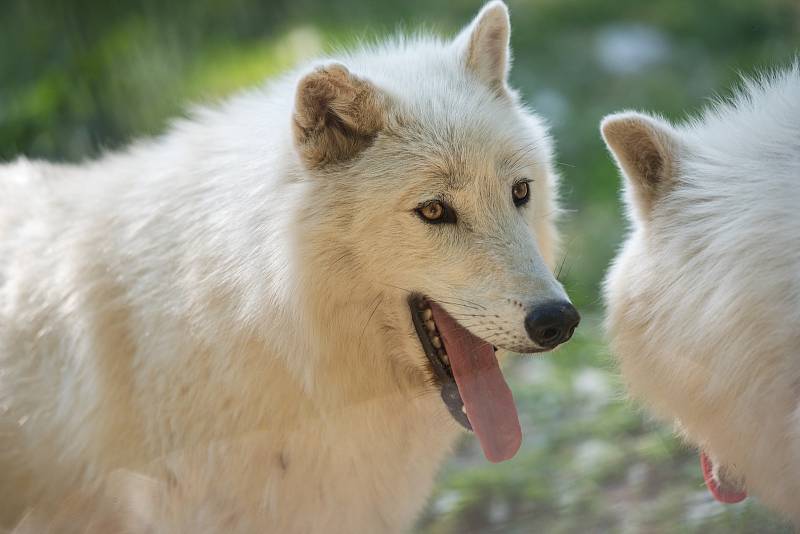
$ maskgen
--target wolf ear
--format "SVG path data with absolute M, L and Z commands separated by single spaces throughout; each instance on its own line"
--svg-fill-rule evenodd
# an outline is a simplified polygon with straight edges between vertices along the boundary
M 633 112 L 626 112 L 608 116 L 601 122 L 601 133 L 608 148 L 628 183 L 631 206 L 645 221 L 649 216 L 655 203 L 672 189 L 677 179 L 677 169 L 681 147 L 681 142 L 677 132 L 666 122 L 656 118 Z
M 304 76 L 297 85 L 293 123 L 295 144 L 305 164 L 312 168 L 321 167 L 327 164 L 349 160 L 372 144 L 385 122 L 384 104 L 381 92 L 371 83 L 355 76 L 343 65 L 334 63 L 319 68 Z
M 509 45 L 510 31 L 509 13 L 505 4 L 500 0 L 495 0 L 485 5 L 468 27 L 463 30 L 456 39 L 456 44 L 464 58 L 466 68 L 488 86 L 499 94 L 505 93 L 510 60 L 510 49 Z

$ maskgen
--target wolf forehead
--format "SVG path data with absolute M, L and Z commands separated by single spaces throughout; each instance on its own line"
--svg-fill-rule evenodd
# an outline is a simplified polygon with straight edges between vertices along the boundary
M 365 65 L 363 75 L 388 95 L 386 127 L 380 132 L 384 137 L 404 143 L 392 143 L 391 147 L 398 152 L 398 156 L 414 156 L 423 165 L 439 175 L 452 176 L 452 187 L 463 186 L 470 176 L 492 174 L 501 170 L 513 171 L 528 164 L 547 161 L 552 154 L 552 143 L 546 126 L 542 120 L 519 103 L 519 99 L 513 90 L 509 89 L 499 94 L 473 76 L 454 58 L 421 64 L 413 59 L 425 56 L 424 52 L 410 51 L 407 58 L 397 59 L 397 66 L 389 71 L 372 74 L 371 65 Z M 360 66 L 356 63 L 353 69 L 357 74 Z
M 347 87 L 326 98 L 342 100 L 329 105 L 349 129 L 346 160 L 369 148 L 388 162 L 401 163 L 418 175 L 431 175 L 446 178 L 448 187 L 457 188 L 466 186 L 475 177 L 508 174 L 530 175 L 545 171 L 552 152 L 552 142 L 545 123 L 522 105 L 514 91 L 507 88 L 499 93 L 470 73 L 452 48 L 435 42 L 407 42 L 386 61 L 374 62 L 374 53 L 363 53 L 316 65 L 316 71 L 326 84 L 332 75 Z
M 493 124 L 483 128 L 467 121 L 463 124 L 437 122 L 424 117 L 420 120 L 412 119 L 395 128 L 389 127 L 378 137 L 372 150 L 374 157 L 381 158 L 387 165 L 400 164 L 410 180 L 415 177 L 430 184 L 454 191 L 464 190 L 476 184 L 508 183 L 524 179 L 535 179 L 547 170 L 550 155 L 549 140 L 544 136 L 537 138 L 521 128 L 517 133 L 506 124 L 506 129 Z

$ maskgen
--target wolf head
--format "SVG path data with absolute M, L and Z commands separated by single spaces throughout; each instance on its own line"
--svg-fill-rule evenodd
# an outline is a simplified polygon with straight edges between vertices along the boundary
M 313 229 L 306 245 L 325 268 L 326 284 L 342 290 L 329 301 L 336 306 L 358 304 L 364 311 L 361 321 L 374 320 L 394 340 L 393 357 L 441 382 L 459 381 L 458 354 L 467 351 L 483 361 L 495 360 L 493 346 L 524 353 L 551 349 L 570 338 L 579 317 L 551 270 L 556 242 L 554 219 L 557 212 L 551 142 L 541 121 L 522 107 L 506 81 L 510 63 L 508 11 L 502 2 L 492 2 L 450 43 L 425 38 L 398 41 L 332 62 L 322 63 L 298 80 L 293 118 L 295 150 L 313 194 L 302 220 Z M 470 426 L 458 398 L 447 405 L 462 424 Z M 473 426 L 480 416 L 470 415 Z

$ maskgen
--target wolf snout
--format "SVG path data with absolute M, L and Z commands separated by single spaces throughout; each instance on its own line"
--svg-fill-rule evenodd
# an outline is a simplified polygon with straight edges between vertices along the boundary
M 551 349 L 569 340 L 580 321 L 580 315 L 573 305 L 567 301 L 550 301 L 538 305 L 532 308 L 525 318 L 525 328 L 531 340 L 545 350 Z

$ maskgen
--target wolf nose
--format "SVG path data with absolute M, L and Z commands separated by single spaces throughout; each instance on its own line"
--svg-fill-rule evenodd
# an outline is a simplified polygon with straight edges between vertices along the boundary
M 580 316 L 572 304 L 567 301 L 551 301 L 539 305 L 532 309 L 525 318 L 525 328 L 531 340 L 544 349 L 551 349 L 569 340 L 580 321 Z

